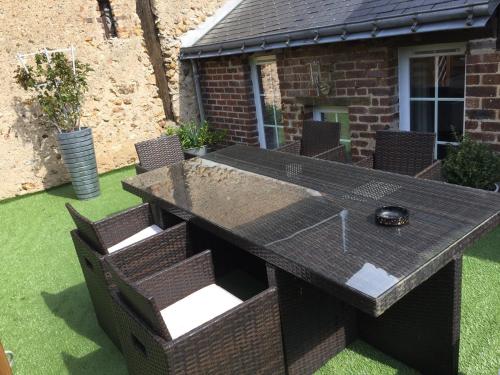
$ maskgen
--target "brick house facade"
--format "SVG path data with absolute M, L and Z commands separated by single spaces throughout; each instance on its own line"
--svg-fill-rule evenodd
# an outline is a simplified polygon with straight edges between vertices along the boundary
M 466 96 L 465 131 L 474 139 L 489 144 L 496 152 L 500 152 L 500 70 L 499 66 L 500 60 L 500 51 L 496 51 L 496 43 L 489 41 L 489 45 L 470 43 L 469 52 L 467 56 L 466 75 Z
M 216 128 L 227 130 L 228 141 L 232 143 L 242 143 L 252 145 L 258 145 L 257 121 L 248 58 L 236 57 L 203 61 L 200 73 L 200 82 L 202 90 L 203 103 L 207 121 Z
M 386 128 L 399 128 L 398 48 L 405 42 L 380 41 L 374 42 L 358 42 L 330 45 L 313 46 L 275 51 L 283 113 L 283 122 L 287 141 L 300 138 L 302 120 L 311 119 L 314 106 L 327 105 L 348 107 L 351 136 L 351 149 L 353 160 L 369 154 L 373 151 L 375 131 Z M 203 101 L 207 119 L 214 127 L 227 130 L 229 142 L 258 145 L 257 118 L 250 69 L 251 54 L 200 60 Z M 474 139 L 491 145 L 494 150 L 500 152 L 500 53 L 496 49 L 495 39 L 467 42 L 466 64 L 465 115 L 465 131 Z M 307 66 L 312 63 L 319 63 L 321 80 L 330 84 L 329 94 L 319 96 L 311 81 L 311 76 Z

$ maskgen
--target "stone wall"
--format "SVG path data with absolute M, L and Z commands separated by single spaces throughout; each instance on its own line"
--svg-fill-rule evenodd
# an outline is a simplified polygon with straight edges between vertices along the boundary
M 188 121 L 199 117 L 191 68 L 189 62 L 181 62 L 179 58 L 181 43 L 181 36 L 204 21 L 224 4 L 226 0 L 137 0 L 137 6 L 143 25 L 154 23 L 156 30 L 156 36 L 151 33 L 145 35 L 150 44 L 159 43 L 164 72 L 168 82 L 169 103 L 175 121 Z M 148 19 L 148 8 L 152 10 L 154 20 Z M 157 53 L 153 52 L 154 59 L 158 60 Z M 158 81 L 164 81 L 160 77 Z
M 77 48 L 77 56 L 81 61 L 91 64 L 94 70 L 90 75 L 89 84 L 90 89 L 83 110 L 82 123 L 93 128 L 99 172 L 104 172 L 133 163 L 136 157 L 133 143 L 156 136 L 160 133 L 165 121 L 162 103 L 159 97 L 151 64 L 144 48 L 139 19 L 135 13 L 135 0 L 111 0 L 117 27 L 118 38 L 106 41 L 96 0 L 69 0 L 52 2 L 37 0 L 23 1 L 3 0 L 0 12 L 0 92 L 0 161 L 0 199 L 47 188 L 68 181 L 68 177 L 59 155 L 54 131 L 43 127 L 39 120 L 37 111 L 30 102 L 26 93 L 18 87 L 13 78 L 17 64 L 16 53 L 37 51 L 43 47 L 54 48 L 66 47 L 72 44 Z

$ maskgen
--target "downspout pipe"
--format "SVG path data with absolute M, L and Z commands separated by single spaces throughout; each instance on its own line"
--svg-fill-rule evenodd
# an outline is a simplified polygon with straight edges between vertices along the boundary
M 191 59 L 191 63 L 194 82 L 196 99 L 199 113 L 200 117 L 200 123 L 204 123 L 206 119 L 205 114 L 201 92 L 200 77 L 197 61 L 195 59 Z

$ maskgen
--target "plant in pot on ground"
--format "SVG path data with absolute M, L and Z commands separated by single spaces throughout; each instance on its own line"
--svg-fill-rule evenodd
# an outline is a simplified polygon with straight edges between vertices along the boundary
M 179 138 L 183 149 L 186 151 L 195 155 L 204 155 L 212 148 L 217 145 L 223 143 L 226 137 L 226 131 L 216 130 L 210 128 L 208 122 L 205 121 L 200 124 L 194 121 L 180 124 L 179 126 L 172 126 L 167 128 L 167 135 L 177 135 Z
M 93 140 L 91 129 L 82 126 L 80 122 L 82 105 L 85 93 L 88 89 L 87 82 L 88 74 L 92 70 L 88 64 L 84 64 L 74 59 L 69 60 L 63 52 L 52 52 L 48 50 L 34 55 L 34 64 L 28 65 L 22 60 L 22 66 L 17 68 L 15 78 L 21 87 L 31 93 L 39 105 L 43 116 L 43 122 L 58 131 L 59 150 L 70 173 L 75 193 L 79 199 L 88 199 L 99 195 L 99 185 Z M 74 54 L 75 50 L 69 49 Z
M 495 191 L 498 187 L 498 183 L 500 180 L 500 156 L 494 153 L 492 149 L 487 145 L 483 143 L 476 142 L 466 135 L 465 135 L 458 146 L 449 146 L 448 152 L 443 164 L 443 173 L 447 182 L 482 189 Z

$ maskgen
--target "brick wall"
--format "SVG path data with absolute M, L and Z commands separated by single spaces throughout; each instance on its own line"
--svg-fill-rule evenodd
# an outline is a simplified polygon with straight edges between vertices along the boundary
M 495 151 L 500 152 L 500 74 L 499 66 L 500 60 L 500 52 L 497 52 L 493 40 L 488 41 L 476 41 L 470 43 L 470 53 L 467 57 L 466 66 L 467 71 L 466 92 L 466 120 L 465 124 L 466 132 L 474 139 L 489 144 Z
M 373 150 L 375 131 L 389 126 L 394 127 L 398 118 L 397 107 L 397 48 L 378 46 L 372 44 L 357 43 L 332 46 L 319 46 L 290 50 L 278 56 L 278 65 L 284 112 L 285 128 L 288 139 L 300 138 L 302 120 L 311 118 L 314 105 L 327 105 L 348 107 L 351 130 L 353 159 L 358 159 L 363 155 L 367 155 Z M 315 72 L 319 71 L 321 82 L 330 86 L 330 93 L 318 96 L 317 90 L 311 82 L 311 63 Z
M 302 120 L 312 118 L 312 111 L 315 106 L 332 106 L 347 107 L 351 126 L 352 154 L 354 160 L 371 153 L 375 146 L 374 137 L 376 131 L 387 127 L 399 128 L 397 58 L 398 45 L 381 41 L 376 43 L 350 43 L 299 48 L 275 52 L 280 84 L 285 131 L 288 141 L 300 138 Z M 249 64 L 247 58 L 238 58 L 214 59 L 203 63 L 206 68 L 202 71 L 204 100 L 209 121 L 218 127 L 229 129 L 231 141 L 258 145 L 258 138 Z M 491 145 L 495 151 L 500 152 L 500 52 L 496 52 L 496 39 L 470 41 L 466 63 L 466 107 L 465 130 L 474 139 Z M 311 82 L 311 63 L 315 72 L 319 71 L 321 82 L 330 85 L 328 94 L 318 95 L 316 88 Z
M 215 128 L 228 130 L 228 141 L 234 143 L 244 143 L 252 145 L 258 145 L 257 123 L 250 72 L 250 64 L 246 58 L 234 57 L 210 60 L 202 60 L 201 65 L 201 86 L 205 112 L 207 120 Z

